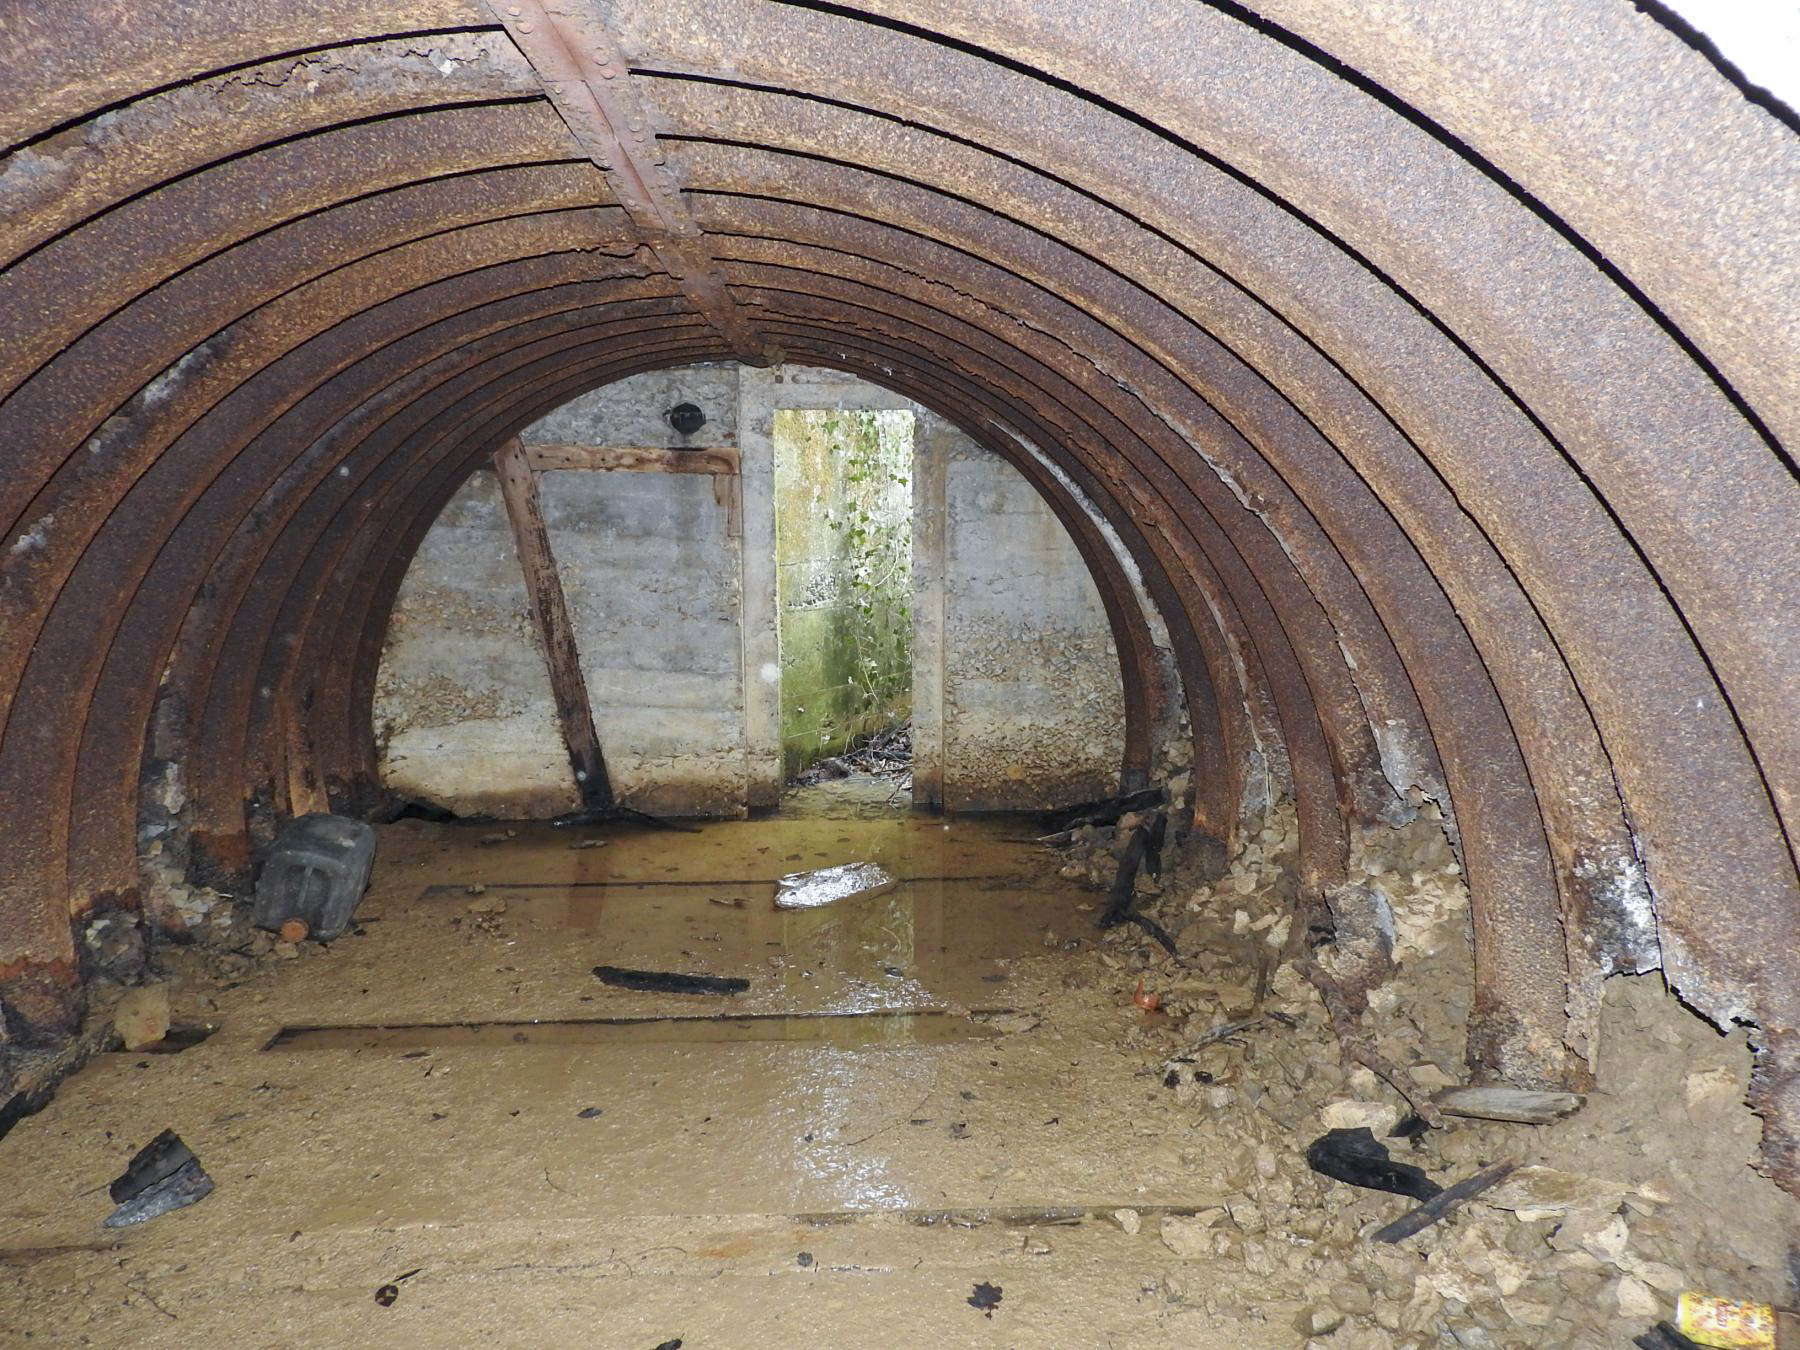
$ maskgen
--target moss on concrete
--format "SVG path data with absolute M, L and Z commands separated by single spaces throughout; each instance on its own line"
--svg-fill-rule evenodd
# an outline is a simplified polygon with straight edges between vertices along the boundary
M 776 559 L 780 625 L 784 773 L 790 777 L 818 759 L 847 749 L 858 737 L 900 723 L 910 715 L 912 654 L 911 571 L 911 479 L 913 415 L 905 411 L 837 411 L 782 409 L 775 414 Z

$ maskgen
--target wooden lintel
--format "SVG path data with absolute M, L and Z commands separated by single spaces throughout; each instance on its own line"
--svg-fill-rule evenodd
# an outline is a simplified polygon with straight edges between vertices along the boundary
M 495 453 L 494 466 L 510 522 L 524 578 L 530 612 L 544 652 L 553 696 L 583 808 L 602 808 L 614 805 L 614 795 L 593 719 L 579 655 L 540 504 L 536 477 L 524 446 L 514 437 Z
M 739 451 L 734 447 L 680 448 L 639 447 L 603 447 L 560 445 L 525 445 L 523 451 L 527 465 L 534 471 L 555 470 L 610 470 L 717 475 L 737 475 L 740 471 Z

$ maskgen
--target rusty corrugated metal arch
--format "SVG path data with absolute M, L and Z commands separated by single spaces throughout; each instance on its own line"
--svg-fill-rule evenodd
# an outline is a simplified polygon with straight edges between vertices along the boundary
M 1678 37 L 1623 0 L 1581 0 L 1548 29 L 1521 0 L 1449 17 L 1432 4 L 1031 4 L 558 1 L 494 11 L 482 0 L 282 0 L 241 8 L 152 0 L 119 26 L 98 3 L 10 13 L 0 34 L 0 141 L 0 440 L 10 458 L 0 485 L 0 808 L 13 823 L 0 884 L 0 1005 L 11 1037 L 55 1038 L 78 1014 L 87 922 L 137 905 L 136 783 L 145 756 L 186 766 L 201 871 L 241 880 L 258 830 L 321 784 L 347 805 L 375 792 L 370 696 L 388 609 L 412 551 L 447 497 L 504 437 L 569 397 L 634 371 L 781 351 L 878 380 L 945 415 L 1020 466 L 1070 528 L 1105 597 L 1133 708 L 1127 768 L 1149 764 L 1153 657 L 1122 566 L 1064 481 L 1110 526 L 1167 622 L 1194 742 L 1198 823 L 1229 842 L 1271 792 L 1295 799 L 1308 887 L 1339 880 L 1358 834 L 1404 818 L 1409 793 L 1443 805 L 1472 886 L 1477 975 L 1471 1053 L 1520 1083 L 1585 1083 L 1605 975 L 1662 966 L 1684 998 L 1717 1022 L 1752 1024 L 1768 1164 L 1793 1189 L 1799 1176 L 1800 497 L 1790 449 L 1800 431 L 1800 144 Z

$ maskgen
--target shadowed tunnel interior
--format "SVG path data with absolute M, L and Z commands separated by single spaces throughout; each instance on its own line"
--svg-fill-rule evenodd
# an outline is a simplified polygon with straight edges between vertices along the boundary
M 381 805 L 370 706 L 390 606 L 414 550 L 445 502 L 510 436 L 571 397 L 633 373 L 719 360 L 801 363 L 856 373 L 940 413 L 1026 474 L 1072 531 L 1113 617 L 1128 711 L 1123 787 L 1148 781 L 1159 684 L 1127 582 L 1134 569 L 1167 625 L 1193 745 L 1192 822 L 1228 858 L 1269 803 L 1293 801 L 1301 895 L 1327 909 L 1356 851 L 1435 802 L 1468 878 L 1476 959 L 1469 1053 L 1477 1072 L 1525 1088 L 1588 1086 L 1604 979 L 1659 968 L 1682 1001 L 1719 1026 L 1751 1026 L 1766 1167 L 1790 1192 L 1800 1186 L 1800 484 L 1800 146 L 1781 106 L 1747 91 L 1676 23 L 1621 0 L 1542 5 L 1025 3 L 558 0 L 276 0 L 240 6 L 86 0 L 0 16 L 0 498 L 0 862 L 0 1040 L 26 1051 L 74 1034 L 87 980 L 142 962 L 138 825 L 142 782 L 181 765 L 195 879 L 237 890 L 282 819 L 314 809 L 367 813 Z M 1083 499 L 1124 545 L 1115 557 Z

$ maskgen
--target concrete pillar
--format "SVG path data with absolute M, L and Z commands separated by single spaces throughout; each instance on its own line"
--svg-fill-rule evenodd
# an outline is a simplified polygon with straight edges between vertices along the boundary
M 912 569 L 914 623 L 913 668 L 913 803 L 917 807 L 939 810 L 944 804 L 945 733 L 944 708 L 946 643 L 945 596 L 947 447 L 944 438 L 930 433 L 922 417 L 914 438 L 913 491 L 913 546 Z
M 773 415 L 786 379 L 783 368 L 739 367 L 738 428 L 743 499 L 741 557 L 742 604 L 741 615 L 746 801 L 751 810 L 778 806 L 782 790 L 780 671 L 775 551 Z

